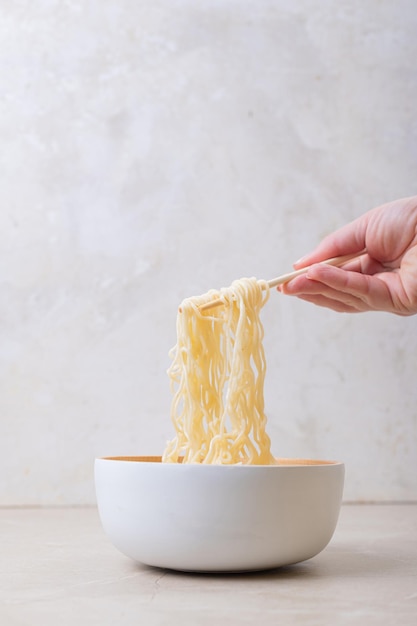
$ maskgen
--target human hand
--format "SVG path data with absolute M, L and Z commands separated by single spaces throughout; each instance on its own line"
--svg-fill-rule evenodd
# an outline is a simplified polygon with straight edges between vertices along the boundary
M 326 237 L 315 250 L 298 261 L 294 266 L 296 270 L 314 264 L 306 273 L 277 288 L 283 293 L 296 296 L 309 302 L 341 312 L 385 311 L 404 316 L 417 314 L 417 196 L 408 198 L 401 199 L 375 208 Z M 319 262 L 335 256 L 357 253 L 366 249 L 365 254 L 340 268 L 330 266 Z

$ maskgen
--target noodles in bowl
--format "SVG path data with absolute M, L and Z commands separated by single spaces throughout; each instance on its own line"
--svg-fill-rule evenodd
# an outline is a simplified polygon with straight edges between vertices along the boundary
M 171 413 L 176 435 L 167 445 L 162 457 L 112 457 L 95 459 L 95 480 L 98 508 L 103 527 L 115 546 L 132 559 L 148 565 L 191 571 L 247 571 L 287 565 L 310 558 L 322 550 L 330 540 L 336 526 L 343 492 L 344 466 L 340 462 L 275 459 L 271 452 L 271 442 L 267 434 L 263 392 L 266 368 L 260 312 L 268 297 L 267 285 L 254 279 L 240 279 L 227 288 L 183 301 L 177 320 L 177 344 L 171 352 L 172 362 L 169 373 L 173 395 Z M 224 304 L 214 310 L 202 310 L 203 305 L 218 297 Z

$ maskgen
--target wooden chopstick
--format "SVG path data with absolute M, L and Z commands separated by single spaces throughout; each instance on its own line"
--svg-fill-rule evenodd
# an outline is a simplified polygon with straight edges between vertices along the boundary
M 313 266 L 311 265 L 305 267 L 286 274 L 282 275 L 267 282 L 268 286 L 271 288 L 285 283 L 300 275 L 304 274 Z M 349 261 L 359 257 L 364 253 L 363 249 L 360 253 L 356 253 L 352 254 L 334 257 L 320 262 L 318 263 L 322 263 L 338 267 Z
M 267 286 L 271 288 L 285 283 L 300 275 L 307 273 L 312 265 L 310 265 L 305 267 L 267 281 Z M 322 263 L 338 267 L 349 261 L 359 257 L 364 253 L 364 249 L 360 253 L 338 256 L 319 262 Z M 198 307 L 200 311 L 205 311 L 224 304 L 223 300 L 219 299 L 215 299 Z

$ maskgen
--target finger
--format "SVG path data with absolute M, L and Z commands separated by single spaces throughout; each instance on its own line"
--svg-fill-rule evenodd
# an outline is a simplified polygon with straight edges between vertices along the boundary
M 305 293 L 309 293 L 311 286 L 312 281 L 305 274 L 297 277 L 287 282 L 278 286 L 277 290 L 287 295 L 300 295 Z
M 347 254 L 352 254 L 361 252 L 365 247 L 366 230 L 370 215 L 370 212 L 360 217 L 324 238 L 318 246 L 314 250 L 297 261 L 294 265 L 295 268 L 299 268 L 326 260 L 326 259 Z
M 331 298 L 320 294 L 316 295 L 310 295 L 302 294 L 296 296 L 297 298 L 321 307 L 324 307 L 340 313 L 355 313 L 364 312 L 364 310 L 360 310 L 354 307 L 347 304 Z
M 342 301 L 348 301 L 345 296 L 350 296 L 363 302 L 369 310 L 394 310 L 393 302 L 391 296 L 390 291 L 386 282 L 381 280 L 376 276 L 371 276 L 356 272 L 351 272 L 322 264 L 318 264 L 309 269 L 306 275 L 307 279 L 318 283 L 339 294 Z M 337 297 L 335 293 L 332 297 Z
M 374 259 L 368 254 L 365 253 L 359 257 L 352 260 L 348 262 L 343 265 L 342 269 L 348 271 L 359 272 L 363 274 L 373 275 L 379 273 L 392 270 L 391 266 L 385 265 L 378 261 Z
M 390 270 L 391 268 L 385 266 L 365 253 L 358 258 L 348 262 L 343 267 L 344 271 L 360 272 L 360 273 L 372 275 Z M 277 287 L 277 290 L 289 295 L 296 295 L 300 293 L 304 293 L 306 288 L 308 279 L 307 274 L 303 274 Z
M 321 282 L 303 276 L 303 283 L 300 276 L 299 285 L 294 291 L 289 289 L 283 292 L 305 299 L 310 299 L 316 303 L 323 298 L 326 302 L 321 306 L 327 306 L 335 310 L 352 311 L 360 311 L 362 312 L 371 310 L 369 304 L 360 297 L 353 293 L 350 293 L 336 289 Z M 332 306 L 328 305 L 331 300 Z

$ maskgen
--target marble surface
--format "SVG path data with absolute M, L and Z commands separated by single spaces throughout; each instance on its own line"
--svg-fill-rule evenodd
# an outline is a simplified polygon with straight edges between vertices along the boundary
M 132 562 L 114 549 L 102 532 L 96 510 L 92 508 L 66 509 L 0 509 L 0 622 L 5 626 L 69 626 L 76 624 L 94 626 L 145 624 L 149 626 L 211 626 L 215 624 L 241 625 L 245 624 L 327 626 L 348 626 L 352 624 L 363 626 L 415 626 L 417 615 L 417 505 L 343 505 L 337 531 L 329 546 L 315 558 L 300 564 L 267 572 L 227 575 L 194 575 L 148 568 Z
M 0 36 L 0 416 L 0 505 L 93 505 L 92 463 L 96 455 L 160 454 L 173 434 L 169 418 L 168 353 L 175 341 L 175 314 L 183 297 L 230 284 L 233 279 L 248 275 L 268 279 L 290 270 L 293 262 L 317 244 L 323 235 L 381 202 L 416 193 L 417 149 L 417 10 L 411 0 L 105 0 L 23 0 L 1 3 Z M 320 310 L 274 293 L 263 313 L 267 361 L 266 406 L 269 431 L 276 456 L 341 459 L 347 466 L 345 498 L 349 500 L 416 500 L 417 434 L 417 318 L 405 319 L 373 314 L 351 317 Z

